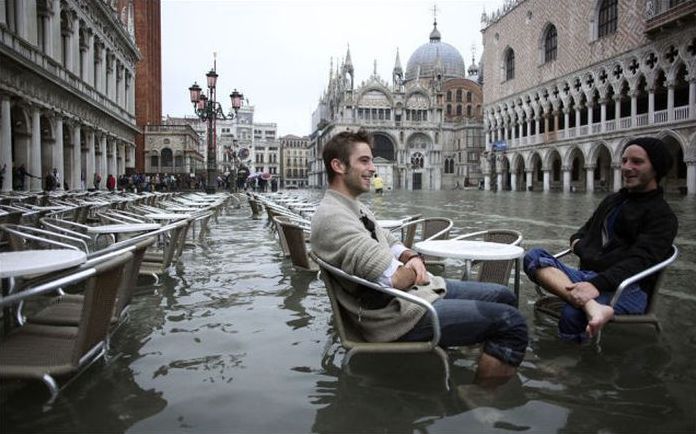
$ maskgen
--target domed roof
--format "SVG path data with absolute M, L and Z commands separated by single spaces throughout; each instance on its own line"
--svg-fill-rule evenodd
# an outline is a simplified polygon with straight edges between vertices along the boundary
M 419 75 L 420 78 L 434 77 L 434 70 L 438 60 L 438 56 L 442 67 L 442 72 L 443 78 L 466 78 L 466 70 L 463 58 L 457 49 L 451 45 L 441 41 L 441 36 L 434 22 L 434 28 L 430 35 L 430 41 L 416 49 L 407 62 L 407 66 L 405 76 L 405 81 L 414 80 Z

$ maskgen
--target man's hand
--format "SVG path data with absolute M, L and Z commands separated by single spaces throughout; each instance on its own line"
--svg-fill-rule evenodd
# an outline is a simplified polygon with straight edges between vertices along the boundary
M 570 302 L 575 306 L 579 308 L 583 306 L 590 300 L 594 299 L 599 296 L 599 292 L 597 288 L 592 284 L 588 282 L 578 282 L 566 286 L 565 288 L 569 293 Z
M 405 265 L 405 267 L 414 270 L 416 274 L 415 284 L 425 284 L 429 283 L 429 276 L 425 267 L 425 264 L 420 256 L 413 256 Z

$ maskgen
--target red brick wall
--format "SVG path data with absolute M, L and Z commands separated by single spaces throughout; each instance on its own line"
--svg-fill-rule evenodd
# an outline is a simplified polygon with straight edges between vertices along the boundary
M 160 0 L 134 0 L 134 11 L 136 43 L 142 56 L 136 67 L 135 86 L 135 112 L 137 125 L 142 128 L 148 124 L 161 124 L 162 112 L 161 58 L 161 47 Z M 144 171 L 144 139 L 142 134 L 137 134 L 136 139 L 135 166 L 137 171 Z

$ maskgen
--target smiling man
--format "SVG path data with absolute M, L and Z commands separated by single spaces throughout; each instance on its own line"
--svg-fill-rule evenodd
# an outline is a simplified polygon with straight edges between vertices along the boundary
M 339 133 L 325 145 L 322 155 L 329 180 L 329 188 L 312 219 L 311 236 L 311 248 L 319 257 L 346 272 L 380 284 L 402 290 L 431 302 L 439 317 L 441 330 L 440 346 L 459 346 L 483 343 L 483 350 L 479 359 L 477 377 L 482 383 L 511 377 L 524 357 L 528 340 L 526 322 L 515 306 L 515 295 L 506 287 L 498 284 L 447 280 L 427 273 L 421 257 L 414 251 L 407 249 L 390 232 L 379 227 L 372 213 L 357 199 L 360 194 L 369 192 L 375 169 L 373 161 L 371 136 L 361 130 L 356 133 L 347 132 Z M 337 293 L 338 301 L 346 311 L 348 319 L 361 331 L 366 340 L 376 342 L 429 340 L 432 335 L 432 326 L 423 308 L 407 301 L 391 297 L 373 289 L 343 282 Z
M 531 280 L 566 301 L 559 323 L 559 334 L 562 339 L 583 342 L 595 335 L 616 314 L 643 314 L 647 305 L 648 295 L 655 283 L 655 277 L 647 278 L 626 288 L 614 308 L 608 306 L 615 290 L 624 279 L 667 258 L 678 229 L 677 218 L 663 197 L 663 190 L 658 184 L 672 166 L 672 158 L 662 141 L 656 138 L 640 137 L 628 141 L 622 152 L 622 174 L 624 187 L 618 192 L 608 196 L 603 200 L 590 218 L 570 239 L 571 250 L 580 258 L 580 270 L 565 265 L 543 249 L 531 249 L 524 258 L 525 271 Z

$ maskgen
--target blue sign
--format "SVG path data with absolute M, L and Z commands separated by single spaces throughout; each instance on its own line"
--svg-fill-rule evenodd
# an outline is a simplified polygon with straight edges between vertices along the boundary
M 493 143 L 492 148 L 493 151 L 505 151 L 507 148 L 508 147 L 506 142 L 501 140 Z

